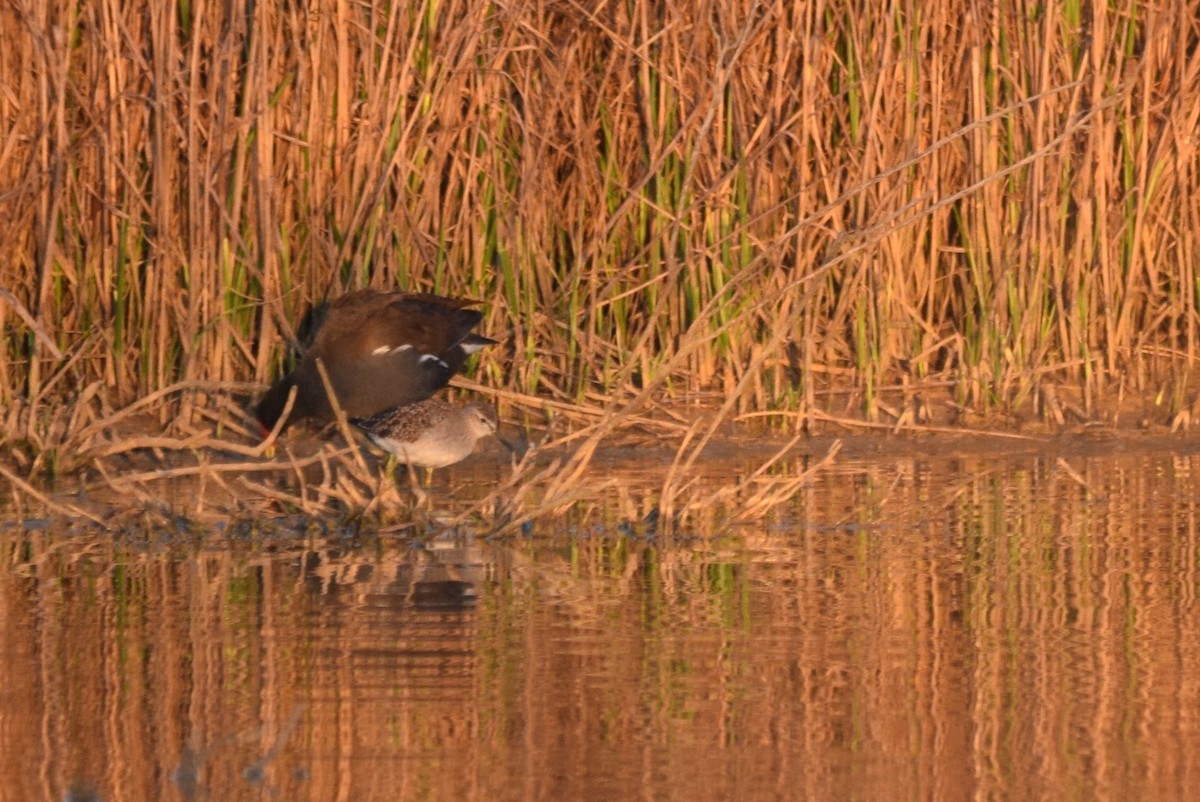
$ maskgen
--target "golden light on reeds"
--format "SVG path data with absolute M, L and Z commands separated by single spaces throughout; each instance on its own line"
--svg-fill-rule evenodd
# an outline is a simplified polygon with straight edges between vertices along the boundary
M 333 293 L 364 286 L 415 288 L 482 299 L 489 310 L 483 330 L 506 343 L 481 359 L 478 378 L 518 408 L 538 408 L 534 398 L 637 416 L 648 403 L 715 393 L 720 419 L 782 409 L 799 428 L 828 413 L 820 394 L 832 387 L 851 394 L 851 407 L 873 421 L 930 387 L 983 414 L 1028 406 L 1046 381 L 1075 387 L 1086 415 L 1125 395 L 1161 400 L 1164 420 L 1188 409 L 1197 343 L 1199 70 L 1195 70 L 1197 3 L 1003 6 L 962 3 L 867 14 L 848 4 L 742 2 L 604 6 L 450 3 L 266 4 L 4 4 L 0 102 L 0 395 L 7 439 L 41 462 L 87 452 L 82 430 L 138 399 L 171 387 L 211 388 L 164 395 L 152 413 L 173 438 L 226 430 L 228 397 L 277 373 L 304 307 Z

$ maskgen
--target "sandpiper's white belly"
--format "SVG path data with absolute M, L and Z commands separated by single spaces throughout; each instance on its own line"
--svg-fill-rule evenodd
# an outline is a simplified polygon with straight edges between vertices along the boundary
M 399 462 L 421 467 L 440 468 L 456 463 L 466 458 L 474 449 L 474 441 L 456 437 L 433 437 L 425 436 L 413 441 L 403 441 L 387 437 L 370 434 L 371 439 L 380 447 L 394 454 Z

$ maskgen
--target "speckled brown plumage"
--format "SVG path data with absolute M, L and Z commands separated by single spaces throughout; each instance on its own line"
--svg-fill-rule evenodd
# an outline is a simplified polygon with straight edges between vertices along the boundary
M 355 418 L 350 421 L 365 432 L 376 445 L 393 454 L 402 462 L 419 467 L 438 468 L 458 462 L 470 455 L 481 437 L 497 434 L 497 422 L 490 410 L 475 404 L 457 406 L 440 397 L 432 397 L 416 403 L 396 408 L 368 418 Z

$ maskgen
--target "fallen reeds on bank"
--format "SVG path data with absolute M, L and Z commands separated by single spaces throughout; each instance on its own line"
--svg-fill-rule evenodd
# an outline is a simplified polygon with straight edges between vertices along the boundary
M 273 519 L 320 521 L 358 530 L 429 535 L 462 527 L 499 536 L 563 526 L 578 529 L 601 524 L 637 527 L 651 534 L 713 534 L 738 523 L 759 519 L 787 503 L 815 472 L 830 464 L 841 444 L 830 439 L 819 452 L 795 452 L 796 439 L 768 448 L 758 443 L 744 450 L 725 448 L 726 459 L 705 463 L 719 468 L 720 482 L 681 472 L 680 466 L 694 463 L 701 446 L 693 436 L 699 428 L 642 416 L 624 416 L 621 435 L 614 437 L 613 416 L 599 407 L 551 403 L 571 424 L 542 423 L 535 442 L 524 434 L 514 456 L 496 444 L 474 458 L 475 467 L 436 472 L 439 480 L 402 466 L 394 469 L 361 437 L 334 423 L 320 430 L 300 424 L 274 444 L 239 425 L 240 409 L 227 405 L 216 410 L 213 421 L 190 427 L 183 435 L 147 435 L 138 415 L 156 400 L 148 397 L 83 427 L 53 449 L 40 450 L 35 458 L 14 448 L 15 466 L 0 465 L 0 476 L 7 480 L 12 494 L 0 501 L 20 519 L 45 521 L 63 517 L 112 530 L 132 515 L 139 523 L 164 529 L 227 526 L 237 522 Z M 32 473 L 30 460 L 61 451 L 74 455 L 60 482 L 41 489 L 22 475 Z M 603 441 L 609 456 L 620 451 L 622 468 L 594 469 L 593 458 Z M 218 392 L 220 387 L 177 384 L 165 393 Z M 682 440 L 674 452 L 669 444 L 682 433 Z
M 480 299 L 487 313 L 481 331 L 504 342 L 481 357 L 474 377 L 518 406 L 547 402 L 601 409 L 605 417 L 581 442 L 599 441 L 662 401 L 716 398 L 702 441 L 734 417 L 784 410 L 799 429 L 822 419 L 831 390 L 869 421 L 934 386 L 960 408 L 989 414 L 1021 409 L 1054 385 L 1071 388 L 1085 417 L 1114 399 L 1145 398 L 1167 421 L 1191 410 L 1198 331 L 1200 4 L 903 5 L 868 14 L 855 4 L 693 0 L 669 4 L 314 3 L 303 6 L 60 2 L 0 5 L 0 401 L 6 411 L 3 447 L 27 456 L 4 458 L 26 474 L 73 465 L 100 422 L 145 397 L 158 429 L 177 442 L 218 418 L 213 407 L 242 407 L 284 364 L 306 306 L 358 286 L 419 289 Z

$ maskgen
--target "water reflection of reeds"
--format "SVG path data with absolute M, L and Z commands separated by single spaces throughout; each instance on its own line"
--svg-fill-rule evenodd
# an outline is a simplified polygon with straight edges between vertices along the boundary
M 804 489 L 766 524 L 725 529 L 719 536 L 580 530 L 489 543 L 463 536 L 418 546 L 406 538 L 341 533 L 297 539 L 212 538 L 127 549 L 119 538 L 10 530 L 0 532 L 0 670 L 9 679 L 0 713 L 0 774 L 14 798 L 60 798 L 73 781 L 97 788 L 104 799 L 181 797 L 190 770 L 199 796 L 278 794 L 286 798 L 610 798 L 646 792 L 662 798 L 919 798 L 926 799 L 1083 797 L 1097 799 L 1174 798 L 1197 781 L 1197 563 L 1195 457 L 1068 458 L 1074 477 L 1050 457 L 907 459 L 871 464 L 846 461 Z

